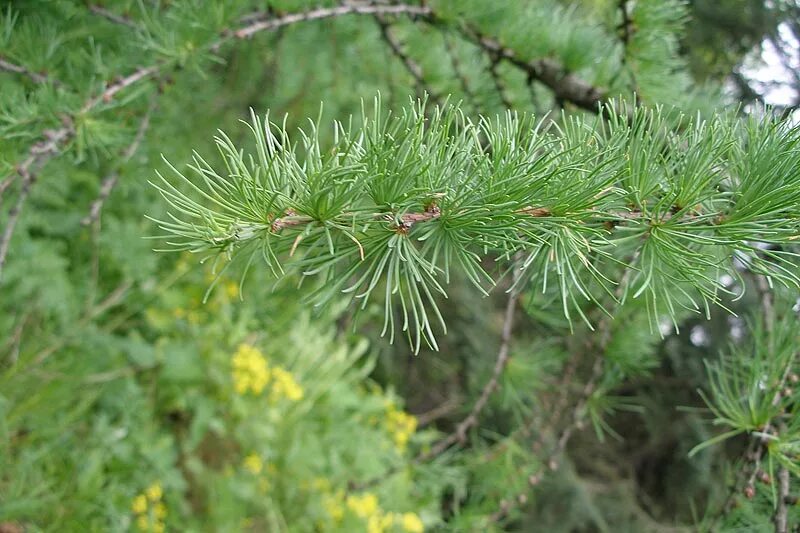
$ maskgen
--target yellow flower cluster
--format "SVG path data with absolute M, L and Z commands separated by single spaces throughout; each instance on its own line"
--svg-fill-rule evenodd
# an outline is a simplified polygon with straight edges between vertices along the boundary
M 405 512 L 400 517 L 400 522 L 404 530 L 410 533 L 424 533 L 424 526 L 422 521 L 417 514 L 409 512 Z
M 254 453 L 252 453 L 245 457 L 243 462 L 245 469 L 252 473 L 257 475 L 262 472 L 263 468 L 263 462 L 260 456 Z
M 304 392 L 302 388 L 290 373 L 284 369 L 279 367 L 272 368 L 272 381 L 270 395 L 271 401 L 278 401 L 284 398 L 294 401 L 298 401 L 303 398 Z
M 239 284 L 233 281 L 229 281 L 224 284 L 223 288 L 226 295 L 230 299 L 235 299 L 239 297 Z
M 388 403 L 386 417 L 386 427 L 399 450 L 404 451 L 410 438 L 417 429 L 418 422 L 416 417 L 405 412 L 399 409 L 392 403 Z
M 165 527 L 164 520 L 166 516 L 166 507 L 162 501 L 163 491 L 160 483 L 156 482 L 151 485 L 133 499 L 131 508 L 136 516 L 136 525 L 139 530 L 143 532 L 162 533 L 165 531 Z
M 405 531 L 409 533 L 424 533 L 424 526 L 418 515 L 409 512 L 400 514 L 391 512 L 385 513 L 380 509 L 377 498 L 374 494 L 367 492 L 360 495 L 352 495 L 348 496 L 346 502 L 347 508 L 360 518 L 366 520 L 367 524 L 367 533 L 383 533 L 391 529 L 395 526 L 399 526 Z
M 238 348 L 232 359 L 233 369 L 233 375 L 234 387 L 237 393 L 243 395 L 249 392 L 256 394 L 260 394 L 269 382 L 270 378 L 270 372 L 266 360 L 261 352 L 256 348 L 250 345 L 242 344 Z
M 275 402 L 285 399 L 292 401 L 298 401 L 303 398 L 304 393 L 303 389 L 289 371 L 277 366 L 270 368 L 263 354 L 257 348 L 243 343 L 237 350 L 233 357 L 233 375 L 234 387 L 237 393 L 243 395 L 251 392 L 256 395 L 261 394 L 266 386 L 270 385 L 270 399 Z
M 332 521 L 336 523 L 340 523 L 344 517 L 345 509 L 342 503 L 344 496 L 344 491 L 340 489 L 333 493 L 324 494 L 322 501 L 323 508 Z

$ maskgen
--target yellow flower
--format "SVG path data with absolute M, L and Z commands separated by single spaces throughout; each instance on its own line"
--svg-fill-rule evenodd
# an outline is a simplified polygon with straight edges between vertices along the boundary
M 384 525 L 383 518 L 378 514 L 370 516 L 367 522 L 367 533 L 384 533 L 386 528 Z
M 357 515 L 362 518 L 366 518 L 375 514 L 378 509 L 378 501 L 376 496 L 371 493 L 365 493 L 361 496 L 355 495 L 348 496 L 347 501 L 347 507 Z
M 417 514 L 408 512 L 401 515 L 401 523 L 404 530 L 410 533 L 423 533 L 424 529 L 424 526 L 421 520 Z
M 142 515 L 137 518 L 136 523 L 138 528 L 142 531 L 147 531 L 149 528 L 149 520 L 147 516 L 146 515 Z
M 232 372 L 235 391 L 241 395 L 251 392 L 256 395 L 261 393 L 271 379 L 271 373 L 264 356 L 257 348 L 246 344 L 241 344 L 232 358 Z
M 387 429 L 399 450 L 404 451 L 410 438 L 416 430 L 418 422 L 416 417 L 396 408 L 393 404 L 389 404 L 386 415 L 386 425 Z
M 153 515 L 158 519 L 163 519 L 166 517 L 167 511 L 166 507 L 163 503 L 159 502 L 154 506 L 153 511 Z
M 244 465 L 247 470 L 254 474 L 258 474 L 262 471 L 263 467 L 263 462 L 260 456 L 254 453 L 247 456 L 244 460 Z
M 144 514 L 147 510 L 147 500 L 145 495 L 141 494 L 134 498 L 132 504 L 131 508 L 134 513 L 139 514 Z
M 384 533 L 393 526 L 395 519 L 394 513 L 381 514 L 379 511 L 369 517 L 367 521 L 367 533 Z
M 285 398 L 291 401 L 298 401 L 303 398 L 304 392 L 302 388 L 296 381 L 291 373 L 280 367 L 274 367 L 272 371 L 273 384 L 270 396 L 271 400 L 275 402 Z
M 230 280 L 229 282 L 225 283 L 224 288 L 225 294 L 231 299 L 236 299 L 239 295 L 239 284 Z
M 165 526 L 163 522 L 157 522 L 153 524 L 152 529 L 153 533 L 164 533 L 165 529 Z
M 311 485 L 315 490 L 322 492 L 326 492 L 331 490 L 331 484 L 329 479 L 322 477 L 317 477 L 312 480 Z
M 160 500 L 163 494 L 163 491 L 160 483 L 156 482 L 146 489 L 145 492 L 149 500 L 154 502 Z
M 345 510 L 341 503 L 343 495 L 342 491 L 337 491 L 336 496 L 326 495 L 323 499 L 323 507 L 328 515 L 330 516 L 333 521 L 338 523 L 343 519 Z

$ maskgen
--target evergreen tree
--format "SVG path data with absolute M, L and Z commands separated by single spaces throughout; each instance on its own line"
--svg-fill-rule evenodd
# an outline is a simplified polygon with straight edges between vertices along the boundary
M 777 110 L 739 107 L 723 82 L 737 78 L 742 60 L 766 35 L 790 54 L 786 31 L 798 18 L 792 2 L 730 2 L 709 17 L 708 3 L 671 0 L 339 2 L 77 1 L 11 3 L 0 17 L 0 355 L 0 531 L 185 531 L 662 530 L 792 530 L 797 524 L 798 438 L 798 236 L 800 232 L 800 131 Z M 709 20 L 728 40 L 705 41 L 695 28 Z

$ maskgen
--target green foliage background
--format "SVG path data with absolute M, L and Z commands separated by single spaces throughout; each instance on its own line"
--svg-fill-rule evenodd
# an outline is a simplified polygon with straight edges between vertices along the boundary
M 776 327 L 767 328 L 758 277 L 747 272 L 724 283 L 742 298 L 724 302 L 737 316 L 716 309 L 710 320 L 682 312 L 653 332 L 645 302 L 633 299 L 615 310 L 604 341 L 583 323 L 566 321 L 554 293 L 525 292 L 501 385 L 464 441 L 433 458 L 425 457 L 469 412 L 493 371 L 502 328 L 505 285 L 484 298 L 457 271 L 441 308 L 450 332 L 438 338 L 439 350 L 414 353 L 401 337 L 392 345 L 382 336 L 383 302 L 372 302 L 357 318 L 343 296 L 321 310 L 304 303 L 310 289 L 296 274 L 277 282 L 263 264 L 254 265 L 240 288 L 238 270 L 227 271 L 204 304 L 204 294 L 214 279 L 212 260 L 201 265 L 193 254 L 155 254 L 157 226 L 143 215 L 165 218 L 168 206 L 148 181 L 171 171 L 162 154 L 182 170 L 193 153 L 215 154 L 214 135 L 222 129 L 236 146 L 249 146 L 249 130 L 239 121 L 267 111 L 291 132 L 316 117 L 346 121 L 380 92 L 384 109 L 401 110 L 410 98 L 428 93 L 431 104 L 459 100 L 468 118 L 501 114 L 508 108 L 552 117 L 561 126 L 572 115 L 587 119 L 593 114 L 522 68 L 475 43 L 475 34 L 498 42 L 524 63 L 547 59 L 610 97 L 665 107 L 665 117 L 736 114 L 733 105 L 753 98 L 724 88 L 747 54 L 786 17 L 785 3 L 640 1 L 597 1 L 428 1 L 437 19 L 356 14 L 292 24 L 239 41 L 228 32 L 252 24 L 254 11 L 267 18 L 338 5 L 332 2 L 226 0 L 221 2 L 124 0 L 102 3 L 32 0 L 6 4 L 0 16 L 0 59 L 23 70 L 0 68 L 0 228 L 10 228 L 18 200 L 21 209 L 0 276 L 0 531 L 401 531 L 434 530 L 583 531 L 772 530 L 778 465 L 797 473 L 797 392 L 790 389 L 778 407 L 757 387 L 767 374 L 770 388 L 797 371 L 796 289 L 771 291 Z M 299 400 L 280 395 L 275 374 L 263 391 L 238 392 L 235 356 L 245 345 L 263 356 L 254 366 L 286 369 L 303 391 Z M 781 416 L 788 428 L 757 469 L 772 473 L 771 483 L 757 481 L 752 499 L 742 494 L 743 480 L 752 474 L 751 433 Z M 63 127 L 71 131 L 25 188 L 19 169 L 41 142 Z M 87 108 L 86 103 L 128 75 L 155 64 L 159 73 Z M 118 176 L 96 220 L 85 222 L 109 175 Z M 735 433 L 729 440 L 688 453 L 724 431 Z M 333 129 L 320 130 L 321 145 L 332 146 Z M 800 512 L 791 507 L 790 523 L 800 522 Z M 583 310 L 600 321 L 596 305 Z

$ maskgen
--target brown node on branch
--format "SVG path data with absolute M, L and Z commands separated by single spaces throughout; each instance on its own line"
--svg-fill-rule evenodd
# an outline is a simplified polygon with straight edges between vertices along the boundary
M 520 213 L 529 215 L 535 217 L 542 217 L 551 216 L 551 211 L 547 208 L 543 207 L 539 207 L 527 206 L 519 211 Z
M 271 230 L 274 234 L 280 232 L 283 228 L 295 225 L 293 222 L 285 220 L 286 217 L 296 216 L 296 211 L 290 208 L 285 210 L 283 217 L 280 217 L 271 219 Z
M 441 216 L 441 211 L 437 204 L 432 201 L 426 206 L 425 211 L 418 213 L 406 213 L 401 216 L 398 223 L 394 227 L 395 232 L 402 235 L 407 235 L 413 225 L 419 222 L 424 222 L 436 219 Z

